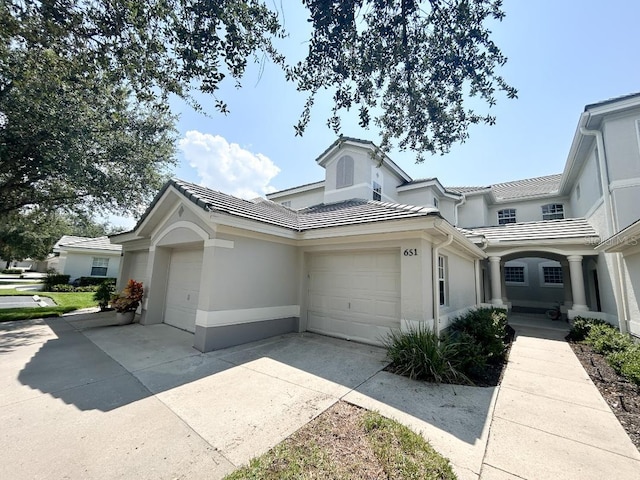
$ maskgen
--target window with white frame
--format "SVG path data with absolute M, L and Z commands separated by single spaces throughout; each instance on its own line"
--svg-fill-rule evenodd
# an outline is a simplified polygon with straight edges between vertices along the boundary
M 542 206 L 542 212 L 543 220 L 547 220 L 564 219 L 564 211 L 563 204 L 548 204 Z
M 563 285 L 563 280 L 562 267 L 556 266 L 542 266 L 542 270 L 543 282 L 544 285 Z
M 91 276 L 106 276 L 107 274 L 108 266 L 109 262 L 109 258 L 94 257 L 92 263 Z
M 336 188 L 342 188 L 354 185 L 353 184 L 354 178 L 354 161 L 351 156 L 345 155 L 340 158 L 337 163 L 337 169 Z
M 373 200 L 380 201 L 381 201 L 382 197 L 381 192 L 382 194 L 382 186 L 378 183 L 375 181 L 373 181 L 372 190 L 373 188 Z
M 439 297 L 439 305 L 443 306 L 447 305 L 448 292 L 447 277 L 447 257 L 440 255 L 438 257 L 438 275 Z
M 512 223 L 516 223 L 516 209 L 504 209 L 499 211 L 498 212 L 498 224 L 503 225 Z
M 505 283 L 516 283 L 521 284 L 525 283 L 525 266 L 504 266 Z

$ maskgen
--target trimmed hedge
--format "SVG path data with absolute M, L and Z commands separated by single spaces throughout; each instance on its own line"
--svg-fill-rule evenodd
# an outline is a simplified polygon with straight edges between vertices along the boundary
M 105 278 L 93 277 L 80 277 L 73 283 L 77 283 L 79 287 L 96 286 L 96 287 L 106 282 L 115 285 L 116 283 L 116 278 L 109 277 Z
M 69 284 L 70 275 L 59 274 L 50 272 L 47 275 L 44 282 L 44 287 L 43 287 L 45 291 L 54 291 L 51 289 L 55 286 L 65 284 Z
M 50 287 L 47 291 L 54 292 L 94 292 L 98 290 L 99 286 L 85 286 L 75 287 L 69 284 L 58 284 Z
M 2 270 L 2 273 L 5 274 L 21 274 L 24 272 L 20 269 L 18 269 L 8 268 L 10 269 L 6 269 Z

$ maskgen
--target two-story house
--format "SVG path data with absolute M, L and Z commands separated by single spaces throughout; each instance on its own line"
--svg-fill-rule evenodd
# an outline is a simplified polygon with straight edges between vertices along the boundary
M 640 201 L 640 94 L 586 106 L 580 120 L 563 174 L 477 187 L 446 187 L 436 178 L 414 180 L 371 142 L 342 136 L 315 160 L 326 171 L 324 180 L 268 194 L 268 198 L 246 201 L 181 180 L 171 180 L 161 191 L 132 231 L 111 237 L 113 242 L 124 245 L 120 283 L 130 278 L 144 281 L 146 294 L 141 311 L 141 324 L 164 322 L 195 333 L 194 345 L 203 352 L 291 331 L 310 331 L 379 345 L 390 330 L 422 325 L 439 331 L 460 313 L 482 304 L 527 309 L 546 309 L 559 302 L 571 318 L 577 315 L 602 317 L 624 329 L 640 335 L 640 321 L 636 299 L 638 250 L 618 250 L 625 244 L 618 236 L 640 216 L 636 206 Z

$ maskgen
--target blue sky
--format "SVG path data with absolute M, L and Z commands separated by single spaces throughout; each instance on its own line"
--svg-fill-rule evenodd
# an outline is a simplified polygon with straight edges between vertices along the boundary
M 637 22 L 640 17 L 640 3 L 635 0 L 596 1 L 504 0 L 506 19 L 492 26 L 493 38 L 509 60 L 499 73 L 518 90 L 518 99 L 510 100 L 503 95 L 498 96 L 498 105 L 490 110 L 498 118 L 495 126 L 472 126 L 469 139 L 463 144 L 454 146 L 447 155 L 429 157 L 423 164 L 415 164 L 415 155 L 410 152 L 391 151 L 390 157 L 414 178 L 437 177 L 447 186 L 481 185 L 562 172 L 579 117 L 585 105 L 640 90 L 640 66 L 637 41 Z M 266 64 L 262 70 L 257 65 L 249 68 L 239 90 L 230 82 L 220 88 L 219 97 L 227 102 L 231 113 L 225 116 L 209 109 L 211 116 L 201 115 L 176 100 L 173 104 L 173 111 L 179 114 L 179 163 L 173 172 L 177 177 L 242 197 L 249 197 L 323 179 L 324 170 L 316 165 L 315 158 L 336 139 L 336 135 L 325 124 L 331 105 L 329 98 L 322 98 L 313 109 L 311 123 L 303 137 L 295 137 L 293 126 L 297 121 L 305 99 L 275 66 Z M 309 31 L 305 9 L 295 0 L 278 3 L 283 6 L 285 26 L 291 36 L 279 44 L 291 62 L 304 57 Z M 343 118 L 342 134 L 378 142 L 378 130 L 362 130 L 353 118 Z M 133 222 L 113 218 L 111 222 L 131 227 Z M 213 105 L 212 98 L 200 97 L 204 106 Z

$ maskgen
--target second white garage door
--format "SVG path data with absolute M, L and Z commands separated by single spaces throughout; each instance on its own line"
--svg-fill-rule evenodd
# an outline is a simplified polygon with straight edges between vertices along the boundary
M 202 249 L 195 250 L 174 250 L 171 255 L 168 278 L 164 322 L 168 324 L 191 332 L 195 332 L 195 323 L 200 285 L 200 279 L 202 264 Z
M 390 328 L 400 328 L 400 256 L 397 250 L 370 253 L 314 254 L 310 259 L 309 285 L 308 330 L 315 332 L 380 345 Z

